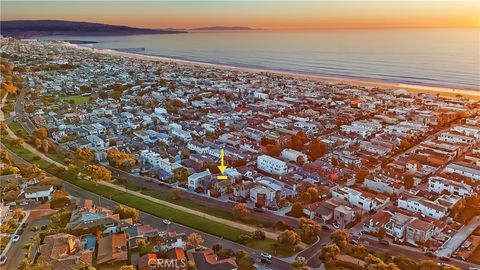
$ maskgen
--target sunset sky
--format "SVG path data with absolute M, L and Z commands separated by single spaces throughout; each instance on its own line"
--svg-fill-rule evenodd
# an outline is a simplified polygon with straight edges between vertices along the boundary
M 36 19 L 52 19 L 95 22 L 153 28 L 189 28 L 209 26 L 246 26 L 267 29 L 311 29 L 334 28 L 377 28 L 400 27 L 480 27 L 480 1 L 435 1 L 431 0 L 423 1 L 357 1 L 284 1 L 280 2 L 272 1 L 171 1 L 167 2 L 159 1 L 25 1 L 18 0 L 11 1 L 1 0 L 1 20 Z

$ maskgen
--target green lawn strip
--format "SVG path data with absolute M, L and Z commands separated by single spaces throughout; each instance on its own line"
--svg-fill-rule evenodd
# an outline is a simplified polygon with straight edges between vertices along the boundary
M 83 189 L 113 200 L 119 203 L 134 207 L 144 212 L 163 218 L 169 219 L 177 223 L 214 235 L 219 236 L 232 241 L 238 241 L 238 235 L 249 233 L 243 230 L 232 227 L 201 217 L 183 212 L 173 208 L 168 207 L 134 195 L 126 192 L 121 191 L 108 187 L 96 184 L 90 181 L 84 180 L 77 180 L 69 179 L 67 173 L 59 173 L 53 170 L 48 162 L 41 160 L 36 160 L 36 156 L 29 151 L 20 146 L 13 145 L 10 140 L 2 139 L 2 143 L 8 148 L 19 156 L 29 162 L 38 164 L 39 167 L 49 172 L 66 181 L 76 185 Z
M 82 105 L 88 102 L 88 100 L 90 96 L 69 96 L 65 97 L 62 97 L 61 100 L 65 102 L 70 102 L 70 100 L 73 100 L 75 105 Z
M 199 211 L 207 214 L 225 219 L 231 220 L 235 219 L 231 211 L 227 211 L 202 204 L 198 204 L 198 202 L 192 200 L 187 198 L 183 198 L 178 200 L 171 199 L 169 192 L 155 190 L 149 189 L 141 189 L 140 192 L 146 195 L 176 204 L 181 206 Z M 250 219 L 241 221 L 243 223 L 259 227 L 271 227 L 272 225 L 270 222 L 251 218 Z
M 100 185 L 96 186 L 93 182 L 86 180 L 79 180 L 75 181 L 72 181 L 72 183 L 84 189 L 95 193 L 103 197 L 110 198 L 119 203 L 132 207 L 134 207 L 144 212 L 149 213 L 155 216 L 167 219 L 186 226 L 197 229 L 206 233 L 219 236 L 232 241 L 238 241 L 238 235 L 248 233 L 246 231 L 225 225 L 202 217 L 187 213 L 181 211 L 164 205 L 158 204 L 149 200 L 136 196 L 127 192 L 119 191 L 112 188 Z
M 295 254 L 295 252 L 288 248 L 288 249 L 283 246 L 278 246 L 276 241 L 271 239 L 267 239 L 265 240 L 254 240 L 248 243 L 247 242 L 247 246 L 252 248 L 255 249 L 264 251 L 269 253 L 275 256 L 282 257 L 287 257 L 291 256 Z
M 25 136 L 27 133 L 21 125 L 17 122 L 12 122 L 8 125 L 12 132 L 14 133 L 18 136 Z

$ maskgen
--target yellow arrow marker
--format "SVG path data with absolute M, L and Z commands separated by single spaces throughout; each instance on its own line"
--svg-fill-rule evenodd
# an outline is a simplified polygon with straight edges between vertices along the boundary
M 221 159 L 221 165 L 219 166 L 218 167 L 221 173 L 221 174 L 225 174 L 224 173 L 227 168 L 228 167 L 224 165 L 224 150 L 222 147 L 220 155 Z

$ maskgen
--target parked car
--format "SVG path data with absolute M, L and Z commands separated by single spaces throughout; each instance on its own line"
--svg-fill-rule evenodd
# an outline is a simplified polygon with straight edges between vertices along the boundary
M 386 240 L 380 240 L 379 243 L 383 245 L 389 246 L 391 244 Z
M 25 201 L 18 204 L 21 206 L 27 206 L 28 204 L 29 203 Z
M 439 262 L 441 263 L 437 263 L 437 265 L 443 267 L 447 267 L 451 265 L 447 263 Z
M 354 239 L 352 239 L 351 241 L 350 239 L 350 244 L 357 245 L 358 243 L 358 241 Z
M 17 231 L 17 235 L 22 235 L 24 231 L 22 230 L 24 229 L 21 229 Z
M 165 225 L 170 225 L 171 223 L 171 221 L 167 219 L 164 219 L 163 222 Z
M 22 223 L 21 227 L 24 228 L 25 228 L 29 225 L 27 224 L 29 223 L 26 222 Z
M 335 229 L 339 229 L 339 226 L 335 223 L 332 224 L 332 225 Z
M 0 266 L 5 265 L 6 261 L 7 261 L 7 257 L 5 256 L 0 256 Z
M 257 208 L 257 207 L 253 209 L 255 212 L 263 213 L 263 211 L 264 213 L 263 208 Z
M 326 225 L 322 225 L 321 229 L 322 228 L 324 230 L 331 230 L 329 229 L 331 228 Z
M 449 261 L 452 260 L 448 257 L 440 257 L 440 260 L 445 261 Z
M 18 242 L 20 237 L 19 235 L 14 235 L 12 238 L 12 243 Z

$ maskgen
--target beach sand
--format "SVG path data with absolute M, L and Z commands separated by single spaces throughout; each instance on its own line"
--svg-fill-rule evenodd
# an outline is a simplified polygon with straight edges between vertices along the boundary
M 436 94 L 443 97 L 454 98 L 463 97 L 473 101 L 480 101 L 480 91 L 469 89 L 446 88 L 429 86 L 416 85 L 396 83 L 390 83 L 378 81 L 373 81 L 362 79 L 355 79 L 332 77 L 313 75 L 262 69 L 238 67 L 200 62 L 191 61 L 171 58 L 139 54 L 127 52 L 122 52 L 110 49 L 99 49 L 95 48 L 95 52 L 100 53 L 143 60 L 147 60 L 163 62 L 215 68 L 236 71 L 256 73 L 267 73 L 296 78 L 322 81 L 332 83 L 341 83 L 353 86 L 364 87 L 368 89 L 377 88 L 394 90 L 403 89 L 411 93 L 417 94 L 421 93 Z M 81 49 L 92 49 L 88 47 L 85 47 L 74 44 L 68 44 L 71 46 Z

